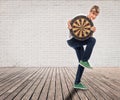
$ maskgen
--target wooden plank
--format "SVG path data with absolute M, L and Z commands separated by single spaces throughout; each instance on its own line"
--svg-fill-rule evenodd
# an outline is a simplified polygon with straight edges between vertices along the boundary
M 6 83 L 6 80 L 10 80 L 12 76 L 13 78 L 15 74 L 21 71 L 17 68 L 13 70 L 11 67 L 7 73 L 5 70 L 4 75 L 5 76 L 1 76 L 0 79 L 0 83 L 3 83 L 5 81 Z M 21 70 L 23 70 L 22 68 Z
M 15 76 L 13 77 L 15 78 L 11 77 L 12 79 L 11 78 L 8 82 L 7 80 L 8 83 L 4 82 L 6 83 L 2 85 L 0 89 L 0 97 L 2 95 L 16 84 L 17 84 L 17 83 L 19 80 L 19 74 L 18 74 Z M 20 74 L 23 75 L 22 71 Z M 23 72 L 24 72 L 24 71 L 23 70 Z M 16 81 L 16 79 L 17 79 L 17 80 Z
M 48 94 L 47 100 L 55 100 L 55 80 L 56 72 L 56 68 L 53 68 L 53 75 L 51 81 L 50 88 Z
M 85 71 L 82 78 L 82 82 L 88 87 L 88 90 L 85 91 L 74 89 L 73 86 L 76 74 L 77 68 L 75 67 L 62 67 L 56 68 L 51 67 L 42 68 L 44 67 L 38 68 L 39 67 L 34 68 L 30 67 L 31 68 L 16 68 L 12 67 L 14 68 L 0 68 L 0 94 L 0 100 L 47 100 L 94 100 L 119 100 L 120 98 L 119 92 L 120 90 L 120 78 L 119 78 L 120 72 L 119 68 L 108 68 L 108 71 L 107 68 L 95 68 L 92 70 L 85 69 Z M 112 76 L 111 74 L 117 74 Z M 104 72 L 107 71 L 107 73 Z
M 10 68 L 6 67 L 1 68 L 0 66 L 0 81 L 6 74 L 11 73 Z
M 20 78 L 18 83 L 16 83 L 17 86 L 15 86 L 15 88 L 5 93 L 4 95 L 2 95 L 1 97 L 4 98 L 5 100 L 9 100 L 13 98 L 35 77 L 36 74 L 35 74 L 38 70 L 37 69 L 34 70 L 34 69 L 27 70 L 30 72 L 30 71 L 33 71 L 29 74 L 27 76 L 25 75 L 24 78 L 21 77 L 21 79 Z M 20 86 L 18 87 L 18 86 Z M 12 91 L 14 91 L 12 92 Z
M 63 99 L 61 86 L 60 77 L 59 68 L 56 68 L 56 81 L 55 79 L 56 83 L 55 85 L 56 91 L 55 96 L 55 100 L 62 100 Z
M 43 68 L 39 68 L 37 74 L 36 72 L 37 76 L 35 76 L 35 77 L 24 89 L 20 91 L 18 95 L 17 94 L 15 98 L 13 99 L 15 100 L 24 99 L 22 100 L 30 99 L 31 96 L 36 86 L 39 82 L 39 78 L 43 71 Z M 36 84 L 35 85 L 35 83 L 36 83 Z
M 90 86 L 90 89 L 88 87 L 87 82 L 84 81 L 82 77 L 82 81 L 81 79 L 82 83 L 84 83 L 87 87 L 89 89 L 82 92 L 84 93 L 84 95 L 82 94 L 81 96 L 81 92 L 80 94 L 79 93 L 79 92 L 80 91 L 82 91 L 82 90 L 80 90 L 79 89 L 78 93 L 79 95 L 80 95 L 80 96 L 81 100 L 89 99 L 93 100 L 91 99 L 97 99 L 96 95 L 95 97 L 96 93 L 95 92 L 93 93 L 91 90 L 92 90 Z M 71 72 L 71 74 L 73 78 L 74 79 L 75 79 L 77 70 L 76 68 L 69 68 L 68 70 L 70 74 Z M 100 98 L 102 97 L 99 97 L 98 100 L 105 100 Z M 95 93 L 95 95 L 93 94 Z M 92 97 L 93 98 L 91 98 L 91 97 Z
M 64 76 L 64 74 L 62 70 L 64 68 L 59 68 L 60 73 L 59 71 L 60 75 L 61 86 L 62 90 L 63 100 L 69 100 L 69 93 L 70 95 L 68 88 L 67 87 L 66 80 Z
M 119 80 L 120 83 L 120 77 L 119 79 L 120 75 L 120 67 L 105 67 L 103 68 L 99 67 L 101 68 L 98 67 L 96 68 L 94 68 L 93 73 L 96 73 L 104 75 L 108 78 L 110 79 Z
M 9 84 L 9 82 L 13 80 L 15 77 L 19 75 L 19 73 L 21 73 L 27 69 L 28 68 L 21 69 L 21 71 L 18 67 L 17 69 L 9 70 L 11 73 L 5 75 L 7 76 L 3 77 L 2 78 L 0 81 L 0 86 L 1 88 L 2 87 L 1 89 L 0 87 L 0 90 L 2 89 L 3 91 L 3 87 L 3 86 L 7 87 L 5 85 Z M 13 70 L 14 70 L 14 71 L 13 72 Z
M 93 73 L 92 75 L 89 73 L 87 73 L 90 78 L 95 81 L 95 83 L 99 85 L 100 89 L 101 87 L 103 91 L 108 95 L 109 95 L 109 97 L 114 99 L 118 99 L 118 96 L 120 98 L 119 92 L 113 89 L 109 86 L 107 85 L 102 81 L 105 81 L 100 78 L 103 76 L 97 76 L 95 73 L 95 77 Z M 106 97 L 106 96 L 105 95 L 105 97 Z
M 51 82 L 52 75 L 53 71 L 53 69 L 51 68 L 49 73 L 48 74 L 48 75 L 44 83 L 43 89 L 40 95 L 39 100 L 47 100 L 47 98 L 50 86 Z
M 66 96 L 65 100 L 69 99 L 68 100 L 70 99 L 71 100 L 79 100 L 80 99 L 77 93 L 76 89 L 73 88 L 73 82 L 72 82 L 67 74 L 67 71 L 66 73 L 65 68 L 62 68 L 62 70 L 64 74 L 66 80 L 66 84 L 69 91 L 69 93 L 67 97 Z
M 6 68 L 1 70 L 1 67 L 0 70 L 1 70 L 1 73 L 4 73 L 6 76 L 8 76 L 8 74 L 13 74 L 13 72 L 19 71 L 26 68 L 16 68 L 16 67 L 12 67 L 12 68 L 11 67 L 10 68 Z M 3 78 L 5 78 L 4 76 Z M 0 78 L 1 78 L 1 75 Z M 10 76 L 10 75 L 9 75 Z
M 93 85 L 91 84 L 90 83 L 87 79 L 86 81 L 86 77 L 85 79 L 84 74 L 85 73 L 84 71 L 82 78 L 82 82 L 85 83 L 85 84 L 90 92 L 93 93 L 91 94 L 95 96 L 94 97 L 98 100 L 104 100 L 104 96 L 103 98 L 102 95 L 99 94 L 99 89 Z M 75 69 L 72 70 L 74 73 L 76 73 L 76 71 L 73 71 Z M 97 89 L 97 93 L 96 91 Z M 89 97 L 88 98 L 89 100 Z M 84 100 L 84 99 L 83 98 L 83 100 Z
M 84 91 L 80 90 L 79 88 L 79 91 L 81 91 L 85 94 L 83 95 L 82 95 L 79 97 L 83 100 L 85 99 L 96 100 L 95 96 L 91 93 L 92 92 L 88 90 Z M 72 71 L 73 70 L 75 69 L 72 68 L 67 69 L 69 68 L 65 68 L 69 76 L 70 74 L 71 76 L 71 80 L 75 80 L 76 75 L 76 71 L 75 71 L 74 75 Z M 71 71 L 70 69 L 71 69 L 72 69 Z M 82 81 L 82 83 L 83 83 L 83 82 Z M 85 84 L 86 84 L 86 83 L 85 82 Z M 79 93 L 79 92 L 78 91 L 78 93 Z
M 97 86 L 95 82 L 96 81 L 92 82 L 94 81 L 87 78 L 86 79 L 86 75 L 84 80 L 89 83 L 88 84 L 92 89 L 93 87 L 92 93 L 93 91 L 93 90 L 97 92 L 95 93 L 100 95 L 96 96 L 98 95 L 95 96 L 98 97 L 103 98 L 103 100 L 113 100 L 107 95 L 106 94 L 103 90 L 104 89 L 99 88 L 98 84 Z
M 86 87 L 87 85 L 88 90 L 86 91 L 90 91 L 91 94 L 98 100 L 104 100 L 104 99 L 99 93 L 99 89 L 94 87 L 95 86 L 89 83 L 91 82 L 87 82 L 89 81 L 85 79 L 84 76 L 85 72 L 83 73 L 82 82 L 85 83 Z M 69 69 L 75 74 L 76 74 L 76 68 L 72 69 L 74 68 Z M 95 91 L 98 90 L 98 92 Z M 84 100 L 84 98 L 81 99 Z M 88 98 L 89 98 L 89 97 L 88 96 Z
M 120 78 L 119 77 L 120 77 L 120 75 L 119 75 L 120 71 L 119 68 L 114 68 L 114 69 L 113 68 L 105 68 L 103 69 L 103 68 L 100 69 L 100 68 L 97 69 L 95 68 L 94 72 L 91 72 L 102 78 L 101 79 L 105 81 L 105 84 L 108 84 L 111 85 L 111 88 L 116 89 L 118 91 L 120 90 Z M 98 71 L 99 69 L 102 71 Z M 108 69 L 108 71 L 105 70 Z M 102 69 L 102 70 L 101 69 Z M 102 77 L 101 76 L 102 76 Z
M 44 87 L 45 83 L 50 71 L 50 68 L 47 68 L 45 72 L 44 71 L 42 78 L 41 76 L 41 81 L 34 92 L 31 98 L 31 100 L 38 100 L 41 94 Z
M 89 72 L 84 72 L 83 77 L 84 80 L 87 81 L 90 86 L 92 86 L 92 89 L 93 87 L 95 91 L 106 100 L 111 100 L 111 98 L 107 95 L 106 95 L 102 89 L 98 87 L 100 86 L 96 85 L 96 82 L 93 80 L 91 80 L 89 75 L 85 76 L 87 75 L 85 74 Z M 89 70 L 90 70 L 90 69 L 89 68 Z M 88 78 L 88 76 L 89 76 L 89 77 Z
M 39 70 L 41 71 L 39 72 L 40 74 L 38 78 L 36 80 L 32 86 L 28 91 L 27 89 L 27 93 L 25 93 L 21 99 L 23 100 L 27 99 L 31 99 L 32 96 L 34 92 L 39 84 L 41 80 L 42 75 L 45 75 L 42 73 L 45 73 L 46 69 L 47 68 L 40 68 Z M 19 100 L 17 98 L 19 96 L 16 96 L 16 98 L 14 100 Z M 23 94 L 23 92 L 21 90 L 21 94 Z

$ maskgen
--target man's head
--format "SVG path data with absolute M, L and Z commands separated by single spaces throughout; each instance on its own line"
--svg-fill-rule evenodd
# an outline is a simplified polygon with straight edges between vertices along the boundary
M 96 5 L 94 5 L 90 10 L 88 15 L 88 19 L 89 17 L 92 21 L 93 20 L 97 17 L 100 12 L 100 10 L 98 6 Z

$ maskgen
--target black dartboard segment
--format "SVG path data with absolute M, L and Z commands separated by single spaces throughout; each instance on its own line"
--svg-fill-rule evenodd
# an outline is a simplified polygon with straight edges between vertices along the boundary
M 93 32 L 93 31 L 90 30 L 93 25 L 92 21 L 88 18 L 86 16 L 80 15 L 82 16 L 78 16 L 73 19 L 72 19 L 71 23 L 72 29 L 71 28 L 70 32 L 72 35 L 73 36 L 77 39 L 82 41 L 87 39 L 92 36 Z

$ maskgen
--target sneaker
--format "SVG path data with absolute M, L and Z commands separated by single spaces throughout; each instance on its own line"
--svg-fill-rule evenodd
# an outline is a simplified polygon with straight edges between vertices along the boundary
M 89 63 L 88 61 L 80 61 L 80 65 L 83 67 L 92 69 L 92 68 Z
M 77 84 L 74 84 L 74 88 L 79 89 L 86 90 L 88 88 L 86 86 L 81 83 Z

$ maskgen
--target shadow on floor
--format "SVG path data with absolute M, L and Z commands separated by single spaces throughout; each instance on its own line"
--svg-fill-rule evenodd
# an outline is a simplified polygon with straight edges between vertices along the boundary
M 70 92 L 65 98 L 64 100 L 72 100 L 72 99 L 76 92 L 77 93 L 79 91 L 83 91 L 85 90 L 75 89 L 73 88 Z
M 65 100 L 72 100 L 72 99 L 75 94 L 76 93 L 78 93 L 76 92 L 80 90 L 76 89 L 73 88 L 70 92 L 65 98 Z

